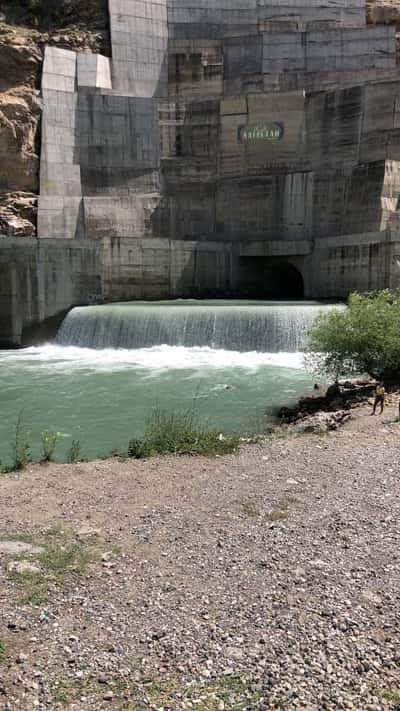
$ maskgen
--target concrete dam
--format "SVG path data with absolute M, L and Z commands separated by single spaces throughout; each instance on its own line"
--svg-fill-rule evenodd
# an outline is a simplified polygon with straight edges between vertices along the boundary
M 46 46 L 41 85 L 41 149 L 37 236 L 33 238 L 0 238 L 0 339 L 3 345 L 18 345 L 30 340 L 42 324 L 45 329 L 73 306 L 121 301 L 187 298 L 340 298 L 352 291 L 400 286 L 400 71 L 396 54 L 396 29 L 390 24 L 367 25 L 365 0 L 112 0 L 108 0 L 112 57 Z

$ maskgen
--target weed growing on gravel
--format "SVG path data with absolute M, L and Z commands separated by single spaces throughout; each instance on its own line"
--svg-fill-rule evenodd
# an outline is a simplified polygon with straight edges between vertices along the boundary
M 8 573 L 10 579 L 15 581 L 21 592 L 20 603 L 38 605 L 45 601 L 51 586 L 63 584 L 69 575 L 76 574 L 81 575 L 85 573 L 89 565 L 97 560 L 99 553 L 97 547 L 88 542 L 77 541 L 73 531 L 67 531 L 60 526 L 55 526 L 47 531 L 43 536 L 30 537 L 30 541 L 42 547 L 43 551 L 36 556 L 38 570 L 12 571 Z M 14 560 L 21 560 L 21 555 L 13 556 Z
M 262 512 L 259 507 L 256 506 L 255 502 L 250 499 L 245 499 L 240 502 L 241 510 L 242 515 L 252 518 L 259 518 L 261 523 L 266 521 L 271 523 L 281 521 L 287 519 L 292 505 L 296 503 L 296 499 L 293 497 L 288 497 L 279 501 L 274 508 L 267 512 Z
M 241 503 L 242 512 L 245 516 L 252 517 L 256 517 L 260 516 L 260 511 L 254 504 L 251 500 L 243 500 Z
M 271 523 L 276 522 L 287 519 L 289 514 L 290 508 L 297 500 L 293 497 L 288 497 L 278 502 L 277 506 L 265 515 L 265 519 Z
M 208 683 L 200 684 L 194 683 L 189 685 L 177 679 L 159 679 L 151 677 L 145 678 L 140 682 L 134 682 L 127 678 L 110 678 L 107 685 L 107 690 L 112 692 L 116 700 L 122 696 L 129 699 L 119 707 L 122 711 L 136 711 L 147 708 L 167 708 L 173 710 L 182 708 L 182 702 L 185 701 L 204 711 L 216 711 L 222 701 L 226 709 L 241 711 L 259 708 L 265 697 L 261 689 L 256 688 L 249 682 L 235 675 L 226 675 Z M 63 679 L 54 683 L 52 687 L 52 694 L 55 702 L 67 705 L 83 696 L 95 698 L 104 694 L 104 687 L 92 675 L 84 679 L 77 680 L 71 679 Z
M 164 454 L 184 454 L 212 456 L 235 452 L 239 446 L 239 438 L 234 435 L 224 435 L 197 422 L 192 410 L 170 413 L 156 409 L 146 422 L 144 435 L 142 439 L 132 438 L 128 446 L 128 456 L 135 458 L 144 458 Z
M 376 688 L 372 690 L 376 693 L 376 695 L 380 697 L 386 701 L 391 705 L 392 711 L 400 711 L 400 689 L 392 689 Z
M 0 640 L 0 664 L 1 664 L 5 661 L 6 653 L 6 648 L 4 643 Z
M 8 576 L 17 583 L 21 587 L 22 593 L 19 602 L 23 605 L 29 605 L 38 606 L 42 604 L 47 600 L 49 587 L 49 581 L 45 575 L 41 572 L 31 572 L 26 571 L 22 572 L 13 572 Z

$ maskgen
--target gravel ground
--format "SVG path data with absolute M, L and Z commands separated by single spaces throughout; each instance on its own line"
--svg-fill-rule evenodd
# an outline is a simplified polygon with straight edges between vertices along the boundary
M 237 455 L 213 459 L 169 457 L 145 461 L 100 461 L 70 465 L 33 465 L 23 472 L 0 477 L 0 711 L 44 709 L 96 710 L 183 709 L 358 709 L 400 709 L 399 458 L 400 426 L 393 423 L 395 403 L 380 417 L 371 417 L 366 406 L 354 409 L 352 419 L 339 430 L 325 435 L 278 435 L 265 442 L 246 446 Z

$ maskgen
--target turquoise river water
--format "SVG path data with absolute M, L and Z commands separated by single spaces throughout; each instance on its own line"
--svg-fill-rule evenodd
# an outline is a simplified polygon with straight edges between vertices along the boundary
M 22 409 L 24 421 L 31 432 L 34 457 L 40 457 L 40 433 L 47 428 L 61 433 L 56 455 L 60 460 L 65 457 L 73 439 L 80 440 L 84 456 L 91 458 L 109 453 L 114 448 L 126 448 L 129 439 L 142 433 L 146 418 L 155 407 L 168 410 L 194 408 L 202 420 L 223 431 L 236 431 L 244 434 L 262 430 L 275 408 L 295 401 L 298 396 L 312 391 L 313 380 L 304 370 L 300 351 L 312 322 L 321 309 L 335 308 L 314 303 L 214 302 L 179 301 L 175 302 L 118 304 L 75 308 L 68 314 L 54 342 L 35 347 L 12 351 L 0 351 L 0 395 L 1 399 L 0 458 L 4 465 L 10 461 L 10 448 L 17 415 Z

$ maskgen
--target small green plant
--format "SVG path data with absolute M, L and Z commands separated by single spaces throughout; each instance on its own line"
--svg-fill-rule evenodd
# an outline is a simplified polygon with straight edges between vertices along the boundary
M 256 517 L 260 516 L 260 510 L 256 506 L 253 501 L 249 500 L 243 500 L 241 503 L 242 514 L 248 517 Z
M 239 438 L 234 435 L 224 435 L 216 430 L 210 429 L 196 421 L 194 414 L 191 410 L 180 412 L 169 413 L 162 410 L 156 409 L 146 421 L 145 432 L 142 439 L 134 438 L 130 440 L 128 448 L 128 456 L 135 458 L 141 458 L 165 454 L 186 454 L 210 456 L 230 453 L 236 451 L 239 446 Z
M 400 711 L 400 689 L 372 688 L 375 694 L 383 699 L 390 704 L 390 708 L 394 711 Z
M 281 521 L 287 519 L 290 511 L 290 507 L 298 501 L 293 497 L 289 497 L 279 501 L 276 507 L 264 516 L 266 520 L 271 523 Z
M 0 664 L 1 664 L 5 661 L 6 653 L 6 648 L 3 642 L 0 639 Z
M 24 417 L 22 409 L 18 415 L 15 427 L 15 433 L 12 451 L 12 456 L 13 462 L 8 471 L 21 471 L 31 460 L 31 439 L 30 432 L 26 427 L 24 423 Z
M 129 441 L 128 448 L 128 457 L 139 459 L 145 457 L 143 450 L 143 441 L 137 438 L 133 438 Z
M 191 707 L 198 703 L 200 697 L 202 703 L 197 707 L 203 711 L 216 711 L 222 701 L 224 708 L 239 711 L 244 711 L 260 708 L 266 700 L 262 689 L 254 689 L 254 685 L 249 681 L 236 676 L 227 675 L 205 683 L 194 683 L 189 686 L 180 678 L 160 679 L 152 677 L 144 677 L 141 683 L 136 682 L 131 679 L 122 677 L 114 677 L 109 679 L 107 687 L 113 694 L 116 700 L 124 696 L 125 702 L 117 708 L 126 711 L 137 711 L 143 708 L 150 708 L 180 709 L 187 705 Z M 62 678 L 54 681 L 49 688 L 55 702 L 68 705 L 84 696 L 90 696 L 99 699 L 104 693 L 104 688 L 94 676 L 90 675 L 81 679 Z
M 73 439 L 67 455 L 67 461 L 70 463 L 76 463 L 82 461 L 82 450 L 81 445 L 79 441 Z
M 89 566 L 96 562 L 99 556 L 97 542 L 76 540 L 76 535 L 73 531 L 64 529 L 61 525 L 55 525 L 39 536 L 32 536 L 28 534 L 21 534 L 12 536 L 11 540 L 25 540 L 41 546 L 39 551 L 35 555 L 38 569 L 17 571 L 13 570 L 9 572 L 8 576 L 15 584 L 20 593 L 19 601 L 21 604 L 40 605 L 47 599 L 50 589 L 61 585 L 72 575 L 81 575 L 85 574 Z
M 42 0 L 28 0 L 28 10 L 35 15 L 41 15 L 43 11 L 43 5 Z
M 55 432 L 46 430 L 41 433 L 42 453 L 42 460 L 48 462 L 53 460 L 54 452 L 61 434 L 60 432 Z

